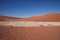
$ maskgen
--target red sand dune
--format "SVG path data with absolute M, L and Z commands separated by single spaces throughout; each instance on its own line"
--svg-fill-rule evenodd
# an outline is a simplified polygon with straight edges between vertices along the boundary
M 5 16 L 0 16 L 0 21 L 58 21 L 59 23 L 60 19 L 60 14 L 55 14 L 57 13 L 53 14 L 49 14 L 41 16 L 37 16 L 26 18 L 18 18 Z
M 23 19 L 24 18 L 20 18 L 12 17 L 0 15 L 0 21 L 15 21 Z
M 27 20 L 39 21 L 60 21 L 60 14 L 46 14 L 48 15 L 38 16 L 32 17 Z

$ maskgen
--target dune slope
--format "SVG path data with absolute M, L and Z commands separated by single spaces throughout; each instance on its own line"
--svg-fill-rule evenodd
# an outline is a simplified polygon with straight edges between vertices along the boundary
M 56 21 L 60 22 L 60 14 L 46 14 L 48 15 L 39 16 L 35 16 L 27 18 L 18 18 L 5 16 L 0 16 L 0 21 L 44 21 L 42 22 L 47 21 L 51 21 L 58 22 Z

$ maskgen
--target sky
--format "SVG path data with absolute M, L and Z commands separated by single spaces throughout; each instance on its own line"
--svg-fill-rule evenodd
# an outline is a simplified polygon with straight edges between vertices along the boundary
M 15 17 L 20 17 L 24 18 L 34 16 L 39 16 L 50 13 L 60 13 L 60 1 L 58 0 L 0 0 L 0 15 L 10 16 Z

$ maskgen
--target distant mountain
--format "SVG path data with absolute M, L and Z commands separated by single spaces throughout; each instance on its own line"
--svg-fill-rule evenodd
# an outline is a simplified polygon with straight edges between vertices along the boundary
M 57 22 L 58 21 L 59 23 L 60 19 L 60 12 L 59 14 L 55 13 L 56 14 L 52 13 L 51 14 L 47 14 L 42 16 L 35 16 L 27 18 L 17 18 L 13 17 L 3 16 L 0 15 L 0 21 L 53 21 Z

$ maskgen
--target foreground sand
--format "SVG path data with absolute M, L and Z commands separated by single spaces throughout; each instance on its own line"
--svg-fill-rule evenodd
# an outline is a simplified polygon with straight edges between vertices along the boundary
M 60 40 L 60 27 L 6 27 L 0 26 L 0 40 Z

